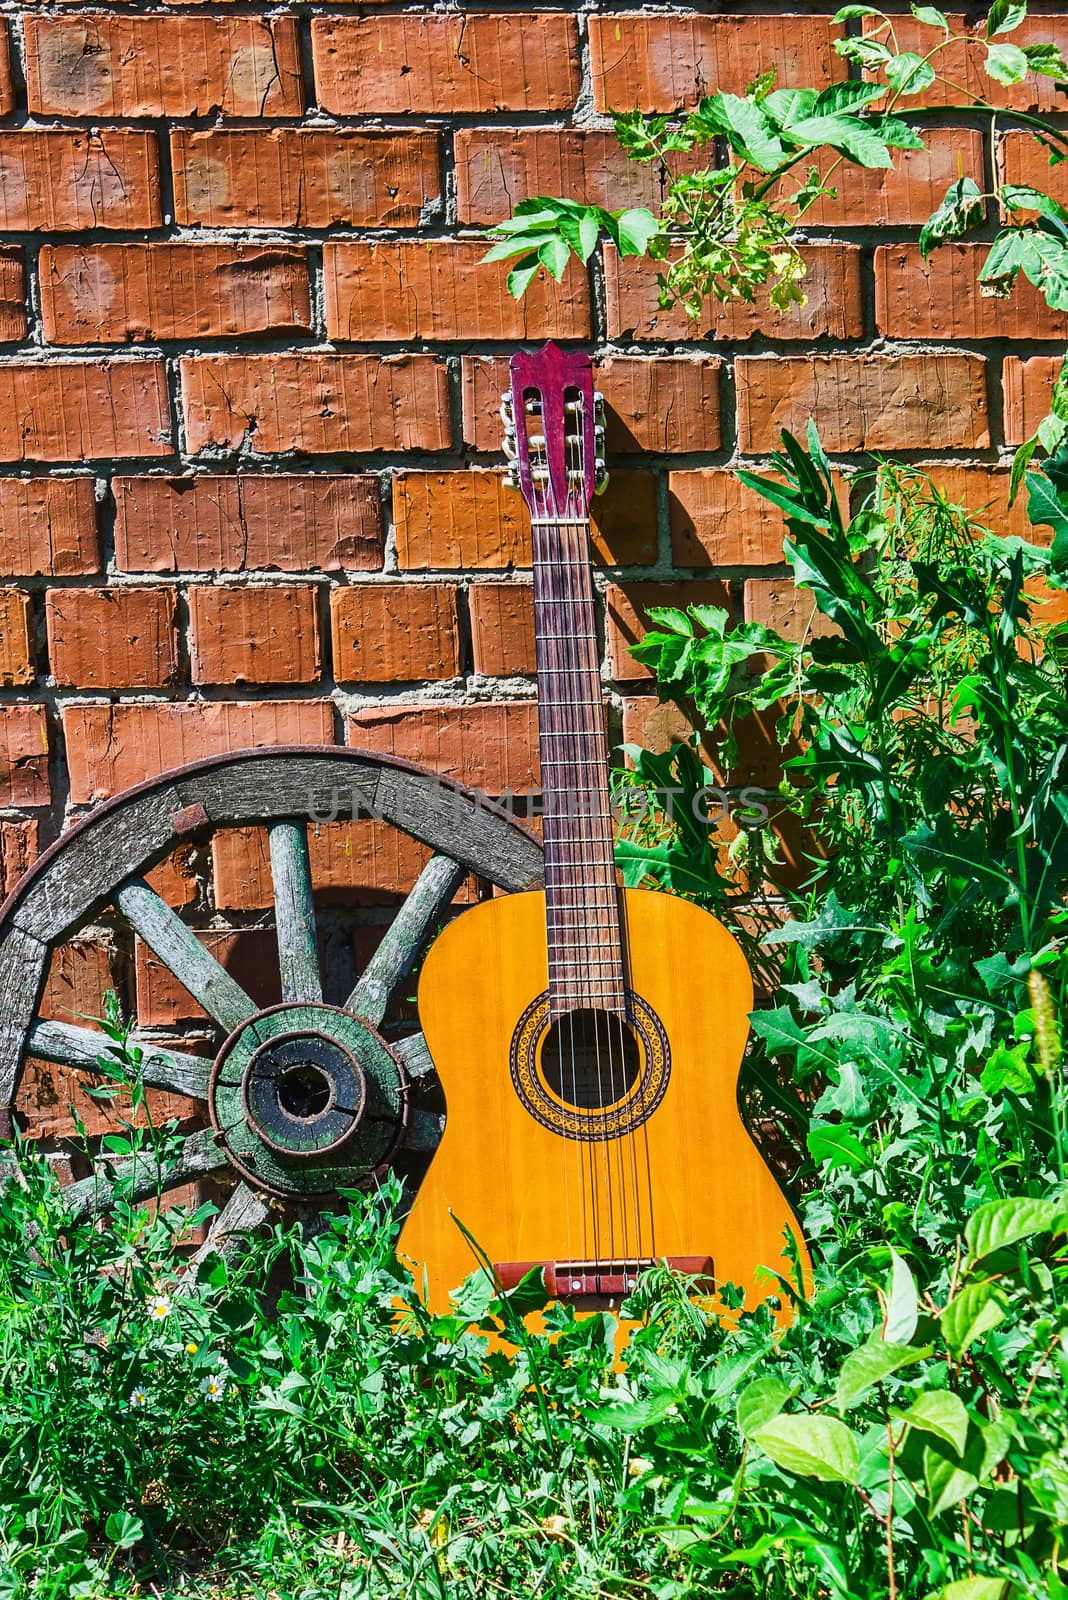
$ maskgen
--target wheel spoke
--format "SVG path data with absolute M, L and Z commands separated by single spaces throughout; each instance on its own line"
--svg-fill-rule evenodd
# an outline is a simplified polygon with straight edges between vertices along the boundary
M 191 1134 L 185 1139 L 178 1163 L 161 1173 L 154 1151 L 149 1147 L 132 1157 L 110 1163 L 111 1174 L 100 1171 L 67 1187 L 63 1192 L 64 1203 L 75 1219 L 104 1212 L 114 1203 L 119 1189 L 123 1191 L 123 1198 L 135 1202 L 155 1195 L 162 1185 L 167 1189 L 177 1187 L 194 1178 L 207 1175 L 228 1165 L 227 1153 L 216 1144 L 214 1130 L 204 1129 Z
M 216 1253 L 228 1261 L 241 1250 L 248 1235 L 255 1231 L 268 1217 L 269 1207 L 266 1197 L 242 1180 L 238 1184 L 223 1208 L 211 1224 L 207 1238 L 194 1254 L 181 1282 L 192 1284 L 195 1280 L 196 1270 L 209 1255 Z
M 391 1043 L 391 1050 L 401 1061 L 406 1073 L 410 1079 L 419 1079 L 434 1071 L 434 1064 L 422 1033 L 416 1033 Z
M 206 949 L 172 909 L 141 878 L 129 878 L 114 894 L 114 904 L 142 939 L 155 953 L 173 975 L 216 1023 L 229 1033 L 256 1014 L 257 1008 L 251 999 Z
M 270 825 L 269 838 L 282 995 L 285 1002 L 320 1002 L 323 996 L 319 962 L 306 825 L 300 821 L 284 820 Z
M 117 1049 L 104 1033 L 59 1022 L 36 1019 L 27 1036 L 27 1053 L 36 1057 L 80 1070 L 97 1071 L 100 1057 L 104 1056 L 110 1065 L 123 1067 L 124 1074 L 133 1082 L 137 1077 L 144 1085 L 199 1099 L 206 1099 L 211 1065 L 208 1060 L 172 1051 L 150 1043 L 131 1040 L 132 1044 L 144 1052 L 141 1068 L 136 1071 L 123 1063 Z
M 446 855 L 435 854 L 425 866 L 347 1001 L 346 1008 L 375 1027 L 379 1026 L 395 989 L 411 971 L 428 943 L 441 916 L 454 897 L 466 874 L 466 868 Z

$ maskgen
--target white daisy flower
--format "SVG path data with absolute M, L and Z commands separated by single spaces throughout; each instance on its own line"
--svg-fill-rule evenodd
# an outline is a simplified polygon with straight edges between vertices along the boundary
M 225 1382 L 217 1376 L 209 1376 L 200 1381 L 200 1392 L 208 1399 L 215 1402 L 220 1401 L 224 1396 L 226 1387 Z
M 154 1297 L 149 1303 L 148 1310 L 149 1317 L 153 1320 L 162 1321 L 168 1316 L 172 1308 L 172 1303 L 169 1297 L 162 1295 Z
M 139 1387 L 132 1390 L 128 1402 L 131 1408 L 142 1408 L 146 1406 L 148 1402 L 148 1396 L 146 1391 Z

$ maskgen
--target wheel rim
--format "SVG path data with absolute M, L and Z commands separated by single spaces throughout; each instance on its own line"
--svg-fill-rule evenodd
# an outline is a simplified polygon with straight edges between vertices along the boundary
M 387 1042 L 379 1032 L 392 996 L 417 964 L 469 871 L 509 891 L 541 882 L 541 843 L 529 829 L 480 796 L 411 763 L 356 750 L 330 747 L 242 751 L 171 772 L 103 803 L 47 850 L 0 908 L 0 1118 L 11 1113 L 27 1057 L 34 1056 L 79 1072 L 93 1072 L 106 1039 L 95 1030 L 39 1017 L 36 1012 L 52 952 L 109 905 L 192 997 L 226 1040 L 215 1060 L 151 1041 L 139 1077 L 145 1086 L 183 1096 L 213 1122 L 188 1134 L 167 1186 L 230 1174 L 236 1184 L 204 1248 L 221 1248 L 264 1219 L 270 1195 L 296 1202 L 318 1201 L 380 1169 L 401 1150 L 431 1150 L 439 1132 L 408 1098 L 431 1065 L 419 1035 Z M 338 810 L 338 793 L 433 850 L 368 964 L 341 1004 L 325 1005 L 307 829 Z M 264 825 L 268 832 L 282 1005 L 260 1008 L 146 881 L 143 875 L 177 848 L 223 827 Z M 280 1031 L 305 1042 L 305 1067 L 317 1067 L 331 1088 L 362 1086 L 362 1107 L 348 1106 L 340 1123 L 321 1109 L 304 1120 L 309 1149 L 284 1149 L 284 1104 L 266 1084 L 287 1065 L 276 1059 Z M 142 1154 L 106 1164 L 64 1190 L 74 1214 L 105 1211 L 119 1190 L 132 1201 L 156 1193 L 157 1175 Z M 250 1075 L 253 1058 L 264 1047 L 273 1067 Z

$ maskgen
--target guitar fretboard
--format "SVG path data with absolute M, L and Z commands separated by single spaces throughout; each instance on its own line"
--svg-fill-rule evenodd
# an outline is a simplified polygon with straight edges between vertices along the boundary
M 625 981 L 604 716 L 587 519 L 533 520 L 534 589 L 545 858 L 550 1007 L 554 1017 L 584 1006 L 623 1014 L 625 1010 Z

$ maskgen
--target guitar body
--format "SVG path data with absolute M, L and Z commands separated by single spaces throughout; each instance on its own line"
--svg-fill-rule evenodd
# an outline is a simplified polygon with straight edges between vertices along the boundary
M 555 1092 L 542 1071 L 540 1054 L 550 1022 L 540 1001 L 548 986 L 545 895 L 534 891 L 495 899 L 461 914 L 432 946 L 419 983 L 419 1013 L 426 1041 L 443 1083 L 447 1106 L 446 1130 L 403 1230 L 399 1250 L 427 1280 L 430 1308 L 444 1310 L 451 1290 L 479 1265 L 454 1219 L 461 1221 L 495 1267 L 572 1263 L 651 1260 L 704 1261 L 715 1284 L 734 1283 L 745 1289 L 747 1307 L 781 1290 L 764 1268 L 795 1276 L 783 1246 L 785 1229 L 793 1233 L 809 1271 L 800 1228 L 775 1180 L 741 1121 L 735 1085 L 747 1034 L 753 990 L 747 964 L 732 936 L 712 916 L 688 902 L 657 892 L 629 889 L 621 894 L 626 940 L 629 1008 L 640 1059 L 628 1095 L 584 1110 Z M 623 1131 L 605 1138 L 602 1126 L 614 1118 Z

